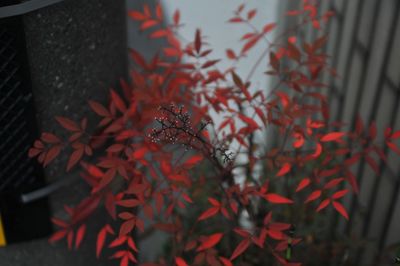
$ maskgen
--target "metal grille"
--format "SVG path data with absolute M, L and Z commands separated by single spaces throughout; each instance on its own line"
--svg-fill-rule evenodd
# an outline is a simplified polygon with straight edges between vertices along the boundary
M 383 1 L 373 0 L 358 0 L 350 1 L 330 0 L 321 5 L 321 13 L 329 9 L 333 10 L 336 14 L 330 22 L 327 29 L 330 41 L 325 51 L 332 56 L 331 64 L 340 74 L 340 79 L 325 77 L 324 82 L 330 85 L 328 96 L 331 106 L 332 120 L 343 121 L 354 127 L 357 115 L 361 116 L 367 125 L 376 120 L 379 129 L 390 127 L 398 130 L 400 125 L 400 88 L 399 69 L 391 61 L 398 61 L 398 48 L 395 43 L 400 40 L 400 1 L 394 0 Z M 400 181 L 398 164 L 400 159 L 391 156 L 391 152 L 385 148 L 384 153 L 391 158 L 392 168 L 386 168 L 384 162 L 378 160 L 380 175 L 375 174 L 363 159 L 352 171 L 357 177 L 361 189 L 361 193 L 344 202 L 348 207 L 351 220 L 346 224 L 335 212 L 332 220 L 331 229 L 331 237 L 335 238 L 338 232 L 343 232 L 349 235 L 355 235 L 370 244 L 366 247 L 359 249 L 353 262 L 358 265 L 379 265 L 396 255 L 386 251 L 386 247 L 400 243 L 399 232 L 396 219 L 399 214 Z
M 396 122 L 399 118 L 398 109 L 400 102 L 400 84 L 388 75 L 391 54 L 395 48 L 394 44 L 398 27 L 400 11 L 400 1 L 394 1 L 353 1 L 353 4 L 346 0 L 340 10 L 333 3 L 330 7 L 338 14 L 332 23 L 337 23 L 336 39 L 333 50 L 329 52 L 335 57 L 334 66 L 343 73 L 341 89 L 336 85 L 334 81 L 330 80 L 332 90 L 329 97 L 332 101 L 336 100 L 338 104 L 335 119 L 349 121 L 351 126 L 355 124 L 356 115 L 359 113 L 364 120 L 366 124 L 376 121 L 385 121 L 378 128 L 382 129 L 385 125 L 396 129 Z M 394 215 L 400 189 L 400 179 L 397 173 L 386 167 L 383 162 L 379 162 L 380 176 L 371 172 L 364 160 L 354 169 L 364 195 L 353 197 L 349 204 L 350 222 L 346 224 L 345 229 L 347 233 L 357 232 L 359 236 L 372 242 L 374 247 L 364 252 L 361 249 L 355 259 L 361 264 L 368 263 L 380 263 L 382 250 L 389 244 L 388 239 L 389 234 L 399 234 L 398 230 L 389 232 Z M 363 37 L 360 31 L 370 8 L 369 26 L 369 33 Z M 332 230 L 336 230 L 338 223 L 337 215 L 332 226 Z M 343 64 L 339 64 L 340 55 L 347 54 Z M 342 43 L 344 39 L 348 39 L 348 47 Z M 390 14 L 386 11 L 388 7 L 392 10 Z M 379 33 L 383 31 L 387 32 L 384 36 Z M 383 51 L 378 54 L 377 49 Z M 388 155 L 388 149 L 384 151 Z M 376 76 L 371 78 L 370 74 Z
M 32 98 L 32 93 L 29 87 L 29 76 L 25 70 L 27 62 L 25 53 L 24 46 L 21 42 L 21 33 L 23 36 L 23 29 L 20 24 L 18 19 L 8 19 L 0 22 L 0 141 L 0 193 L 5 193 L 19 191 L 26 191 L 36 187 L 38 172 L 38 168 L 35 162 L 27 157 L 28 149 L 29 149 L 36 134 L 33 111 Z
M 354 127 L 357 115 L 361 116 L 366 126 L 376 120 L 378 132 L 387 127 L 400 130 L 400 0 L 354 0 L 350 1 L 342 0 L 320 1 L 320 15 L 329 10 L 334 11 L 335 15 L 327 25 L 328 41 L 325 51 L 332 59 L 329 65 L 336 69 L 339 74 L 340 78 L 335 78 L 329 75 L 325 76 L 322 81 L 329 85 L 328 99 L 331 107 L 331 119 L 337 121 L 343 121 Z M 374 157 L 378 165 L 380 174 L 376 174 L 364 159 L 352 168 L 352 172 L 356 175 L 360 186 L 360 194 L 344 200 L 350 215 L 350 221 L 346 223 L 336 212 L 332 211 L 331 228 L 330 237 L 334 239 L 343 234 L 362 240 L 364 246 L 352 254 L 353 265 L 392 265 L 394 257 L 399 256 L 400 246 L 400 230 L 398 225 L 400 221 L 400 158 L 389 150 L 385 148 L 384 153 L 389 157 L 389 168 L 381 161 Z M 300 34 L 306 39 L 314 39 L 318 33 L 315 29 L 308 28 Z M 301 0 L 281 7 L 287 10 L 296 9 Z M 287 19 L 285 23 L 290 25 L 291 21 Z

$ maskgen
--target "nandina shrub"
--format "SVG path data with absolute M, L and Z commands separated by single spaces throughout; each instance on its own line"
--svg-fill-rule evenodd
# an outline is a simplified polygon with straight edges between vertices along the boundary
M 69 248 L 78 248 L 85 235 L 87 220 L 95 210 L 104 206 L 111 220 L 99 231 L 96 246 L 99 257 L 104 246 L 115 251 L 112 258 L 119 260 L 122 266 L 137 262 L 137 238 L 159 230 L 169 235 L 168 252 L 156 262 L 140 265 L 263 265 L 277 263 L 284 265 L 311 265 L 310 251 L 315 253 L 310 238 L 318 239 L 322 236 L 319 228 L 310 226 L 330 208 L 339 213 L 345 220 L 349 218 L 341 199 L 349 194 L 358 192 L 356 179 L 350 168 L 362 158 L 377 172 L 375 156 L 386 160 L 382 145 L 376 140 L 378 131 L 374 123 L 365 128 L 360 118 L 352 131 L 337 121 L 330 121 L 328 102 L 325 95 L 328 86 L 319 80 L 324 72 L 335 76 L 335 71 L 329 67 L 328 57 L 322 49 L 328 37 L 322 33 L 315 40 L 309 41 L 296 36 L 301 28 L 311 24 L 317 32 L 333 13 L 318 14 L 318 1 L 304 1 L 302 9 L 289 11 L 286 16 L 298 16 L 298 24 L 281 32 L 272 43 L 269 39 L 269 32 L 276 30 L 276 23 L 269 23 L 259 29 L 251 23 L 257 12 L 242 5 L 235 11 L 230 23 L 246 25 L 249 30 L 242 37 L 243 46 L 240 51 L 226 50 L 226 59 L 233 64 L 229 68 L 221 69 L 201 31 L 197 30 L 192 41 L 186 43 L 177 36 L 181 25 L 179 10 L 175 12 L 170 23 L 164 21 L 162 8 L 159 3 L 153 11 L 145 4 L 142 10 L 129 11 L 129 15 L 151 39 L 165 38 L 167 45 L 149 61 L 138 52 L 131 49 L 130 54 L 135 64 L 129 82 L 121 80 L 121 92 L 111 89 L 109 103 L 105 104 L 89 100 L 90 107 L 100 118 L 96 129 L 92 131 L 87 128 L 87 118 L 75 121 L 65 117 L 56 117 L 57 122 L 70 134 L 65 140 L 52 133 L 43 133 L 28 153 L 45 166 L 52 162 L 61 152 L 70 152 L 66 171 L 79 166 L 83 178 L 91 188 L 89 195 L 77 206 L 64 208 L 70 219 L 52 218 L 59 230 L 49 239 L 53 242 L 66 238 Z M 264 74 L 273 76 L 278 83 L 267 91 L 252 92 L 251 78 L 255 70 L 262 67 L 263 60 L 270 62 Z M 238 75 L 235 67 L 257 45 L 265 47 L 246 79 Z M 277 132 L 280 137 L 272 148 L 265 149 L 256 134 L 266 130 Z M 400 131 L 384 130 L 384 144 L 400 155 L 400 150 L 393 141 L 400 137 Z M 212 110 L 224 119 L 217 124 Z M 297 246 L 307 253 L 293 252 Z

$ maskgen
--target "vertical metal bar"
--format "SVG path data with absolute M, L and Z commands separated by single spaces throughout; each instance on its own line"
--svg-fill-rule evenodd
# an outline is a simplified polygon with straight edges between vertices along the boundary
M 338 33 L 336 37 L 334 48 L 333 52 L 332 53 L 333 55 L 337 54 L 340 44 L 340 42 L 342 38 L 343 29 L 345 22 L 348 6 L 349 1 L 345 1 L 342 13 L 341 16 L 337 15 L 338 25 L 339 23 Z M 337 69 L 336 68 L 338 63 L 338 57 L 334 55 L 332 63 L 333 68 Z M 328 82 L 330 88 L 331 86 L 332 88 L 334 79 L 331 75 Z M 330 104 L 330 100 L 332 95 L 332 90 L 329 90 L 328 93 L 327 98 Z M 334 8 L 333 3 L 331 6 L 332 10 Z

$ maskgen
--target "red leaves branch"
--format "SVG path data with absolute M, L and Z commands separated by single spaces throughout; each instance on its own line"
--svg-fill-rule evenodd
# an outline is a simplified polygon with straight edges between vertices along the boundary
M 104 205 L 107 212 L 118 224 L 114 231 L 108 224 L 99 231 L 96 244 L 96 254 L 99 258 L 104 247 L 119 249 L 111 256 L 125 266 L 136 262 L 135 254 L 139 251 L 131 234 L 138 228 L 139 235 L 146 234 L 143 217 L 149 220 L 149 228 L 169 233 L 176 246 L 168 262 L 148 264 L 154 266 L 174 264 L 181 266 L 189 265 L 186 252 L 196 252 L 192 264 L 199 264 L 232 266 L 234 260 L 255 246 L 269 249 L 271 254 L 283 265 L 298 265 L 283 259 L 282 254 L 301 240 L 290 235 L 291 224 L 273 221 L 271 212 L 265 215 L 263 223 L 259 223 L 257 214 L 265 206 L 281 211 L 286 208 L 283 204 L 291 204 L 293 209 L 305 205 L 319 212 L 330 206 L 348 220 L 349 215 L 340 200 L 352 191 L 339 187 L 348 182 L 354 192 L 358 192 L 356 177 L 349 169 L 363 158 L 375 171 L 379 173 L 379 159 L 386 161 L 386 155 L 378 143 L 379 131 L 376 124 L 365 125 L 361 119 L 357 119 L 354 132 L 345 132 L 340 123 L 329 123 L 329 111 L 327 97 L 316 89 L 327 87 L 318 80 L 327 69 L 327 57 L 321 51 L 328 38 L 324 35 L 308 42 L 294 33 L 286 34 L 261 56 L 269 56 L 270 71 L 265 72 L 279 79 L 278 86 L 265 95 L 263 91 L 254 92 L 250 77 L 242 80 L 234 66 L 255 47 L 267 40 L 266 35 L 277 27 L 275 23 L 267 23 L 259 30 L 251 24 L 258 12 L 254 9 L 246 10 L 244 5 L 239 7 L 229 22 L 251 26 L 251 31 L 241 35 L 242 47 L 237 51 L 226 49 L 226 55 L 233 65 L 222 70 L 220 60 L 211 58 L 212 52 L 200 29 L 195 31 L 193 40 L 187 43 L 178 38 L 176 32 L 182 25 L 179 10 L 175 11 L 170 25 L 164 22 L 163 10 L 158 2 L 153 11 L 146 3 L 141 11 L 129 11 L 128 15 L 139 24 L 139 30 L 148 32 L 149 38 L 164 38 L 167 45 L 159 55 L 147 60 L 138 50 L 129 50 L 135 66 L 131 74 L 131 83 L 121 81 L 122 93 L 111 88 L 109 95 L 109 103 L 105 104 L 90 100 L 88 105 L 100 119 L 94 134 L 88 131 L 86 118 L 79 122 L 63 117 L 56 117 L 57 122 L 69 135 L 66 141 L 51 133 L 43 133 L 29 151 L 29 157 L 36 157 L 45 167 L 65 149 L 70 149 L 66 171 L 80 167 L 81 175 L 91 188 L 89 197 L 73 208 L 67 207 L 68 220 L 53 219 L 53 223 L 60 228 L 50 239 L 51 243 L 66 238 L 69 248 L 78 248 L 82 243 L 86 230 L 85 220 L 100 206 Z M 275 130 L 284 137 L 277 147 L 261 152 L 261 145 L 253 136 L 266 128 Z M 290 16 L 304 16 L 318 29 L 328 13 L 319 18 L 315 7 L 307 1 L 302 10 L 289 11 Z M 252 228 L 251 233 L 243 229 L 220 228 L 220 217 L 238 222 L 245 212 L 252 225 L 263 225 Z M 217 254 L 227 234 L 237 233 L 238 242 L 229 259 Z M 207 206 L 198 216 L 189 232 L 184 216 L 189 206 L 195 208 L 202 203 L 200 199 L 208 199 Z M 400 155 L 400 149 L 397 144 L 400 132 L 387 129 L 384 133 L 384 142 L 389 149 Z M 171 119 L 158 109 L 172 104 L 189 110 L 188 115 L 178 110 Z M 214 230 L 192 236 L 197 224 L 208 225 Z M 210 115 L 214 111 L 225 116 L 220 124 Z M 259 165 L 265 167 L 265 176 L 254 176 Z M 243 182 L 234 175 L 238 169 L 244 169 Z M 194 151 L 180 155 L 179 145 Z M 282 189 L 271 182 L 284 182 L 286 191 Z M 247 157 L 243 165 L 236 159 L 243 154 Z M 232 143 L 238 144 L 239 149 L 231 155 Z M 213 171 L 203 171 L 199 165 L 210 167 Z M 159 138 L 154 132 L 162 132 L 167 137 Z M 318 103 L 309 104 L 306 98 Z

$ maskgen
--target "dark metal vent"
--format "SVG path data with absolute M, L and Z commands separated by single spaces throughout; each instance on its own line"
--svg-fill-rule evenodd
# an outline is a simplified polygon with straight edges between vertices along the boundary
M 27 83 L 24 76 L 24 71 L 22 65 L 26 60 L 21 60 L 23 55 L 19 49 L 22 48 L 18 41 L 18 31 L 8 23 L 2 23 L 0 27 L 0 141 L 0 192 L 25 190 L 23 187 L 34 185 L 35 177 L 40 173 L 34 172 L 37 167 L 35 162 L 27 157 L 27 153 L 36 135 L 36 130 L 32 125 L 32 121 L 28 121 L 32 118 L 32 93 L 25 87 Z
M 47 236 L 51 231 L 51 226 L 49 220 L 49 209 L 47 199 L 43 198 L 26 204 L 21 201 L 21 195 L 38 189 L 45 185 L 43 170 L 36 160 L 28 158 L 28 151 L 37 136 L 36 122 L 28 63 L 25 44 L 24 30 L 21 17 L 0 19 L 0 213 L 7 244 Z

